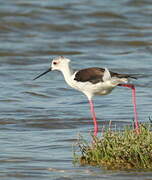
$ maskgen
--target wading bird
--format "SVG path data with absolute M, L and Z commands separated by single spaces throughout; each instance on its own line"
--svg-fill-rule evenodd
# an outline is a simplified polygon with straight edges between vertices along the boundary
M 74 72 L 73 71 L 70 65 L 70 59 L 67 58 L 62 56 L 58 56 L 60 57 L 57 57 L 52 60 L 51 67 L 46 71 L 35 78 L 34 79 L 34 80 L 38 78 L 51 71 L 56 70 L 61 71 L 64 77 L 64 78 L 68 85 L 77 90 L 80 91 L 86 95 L 89 101 L 90 107 L 91 112 L 94 124 L 94 135 L 96 136 L 98 132 L 98 124 L 96 118 L 96 114 L 95 114 L 93 101 L 92 99 L 94 95 L 106 95 L 110 93 L 115 87 L 120 86 L 127 87 L 132 89 L 132 96 L 134 108 L 134 115 L 135 129 L 137 134 L 139 129 L 137 113 L 136 106 L 136 93 L 134 85 L 130 84 L 126 84 L 128 83 L 130 78 L 132 78 L 137 79 L 131 75 L 127 74 L 121 74 L 109 71 L 107 68 L 103 68 L 93 67 L 84 69 Z

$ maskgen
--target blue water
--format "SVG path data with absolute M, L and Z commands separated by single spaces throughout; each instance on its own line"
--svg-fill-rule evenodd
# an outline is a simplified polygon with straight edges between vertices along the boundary
M 76 142 L 79 133 L 87 139 L 91 130 L 93 132 L 93 125 L 86 96 L 68 87 L 64 81 L 62 75 L 58 72 L 51 72 L 40 79 L 33 81 L 32 79 L 49 67 L 53 57 L 63 55 L 71 59 L 74 69 L 79 69 L 93 66 L 106 67 L 113 71 L 124 73 L 140 74 L 139 79 L 133 81 L 137 88 L 137 105 L 140 121 L 148 121 L 148 117 L 151 116 L 151 109 L 152 105 L 150 100 L 152 96 L 151 90 L 152 86 L 151 74 L 152 62 L 151 58 L 152 54 L 152 25 L 151 14 L 152 4 L 150 0 L 144 0 L 140 1 L 132 0 L 117 1 L 107 0 L 96 0 L 92 1 L 86 0 L 76 0 L 71 1 L 65 0 L 60 1 L 20 0 L 9 0 L 1 2 L 0 9 L 0 80 L 1 84 L 0 89 L 0 142 L 1 146 L 0 151 L 0 178 L 13 180 L 20 179 L 31 179 L 35 180 L 42 179 L 68 180 L 72 179 L 83 179 L 130 180 L 134 179 L 143 180 L 151 179 L 152 172 L 135 172 L 109 171 L 102 168 L 74 165 L 73 162 L 73 146 Z M 101 132 L 103 123 L 111 121 L 120 125 L 131 122 L 133 118 L 133 110 L 130 89 L 118 87 L 110 95 L 94 98 L 96 112 Z

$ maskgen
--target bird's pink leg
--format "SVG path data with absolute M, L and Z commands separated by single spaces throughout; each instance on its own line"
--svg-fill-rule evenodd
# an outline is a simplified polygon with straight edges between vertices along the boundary
M 139 134 L 139 126 L 138 117 L 136 103 L 136 90 L 134 85 L 128 84 L 121 84 L 117 85 L 120 86 L 127 87 L 132 89 L 132 100 L 134 108 L 134 113 L 135 127 L 136 133 Z
M 93 118 L 94 126 L 94 136 L 97 136 L 98 130 L 98 126 L 96 118 L 96 115 L 94 109 L 93 101 L 91 100 L 89 100 L 90 108 L 91 113 Z

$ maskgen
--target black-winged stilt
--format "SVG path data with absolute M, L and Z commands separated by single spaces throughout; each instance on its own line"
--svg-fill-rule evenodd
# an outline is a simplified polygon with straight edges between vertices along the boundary
M 93 118 L 94 126 L 94 135 L 96 136 L 98 132 L 98 125 L 94 109 L 94 105 L 92 99 L 93 95 L 105 95 L 111 93 L 111 92 L 114 88 L 118 86 L 122 86 L 127 87 L 132 89 L 132 94 L 134 109 L 134 113 L 135 127 L 137 134 L 138 132 L 138 120 L 136 106 L 136 93 L 134 85 L 130 84 L 126 84 L 128 83 L 130 78 L 136 78 L 131 75 L 127 74 L 120 74 L 113 72 L 110 71 L 106 68 L 101 68 L 95 67 L 83 69 L 75 72 L 74 73 L 70 65 L 70 59 L 60 56 L 58 57 L 53 59 L 52 62 L 51 67 L 46 71 L 35 78 L 34 79 L 34 80 L 49 72 L 50 71 L 56 70 L 61 71 L 68 85 L 69 85 L 73 88 L 84 93 L 87 97 L 89 101 L 91 113 Z

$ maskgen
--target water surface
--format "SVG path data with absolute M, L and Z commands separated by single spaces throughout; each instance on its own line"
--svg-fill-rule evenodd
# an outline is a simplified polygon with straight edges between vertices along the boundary
M 150 100 L 152 96 L 151 90 L 152 86 L 151 74 L 152 64 L 152 18 L 152 5 L 151 0 L 143 0 L 139 1 L 133 0 L 116 1 L 106 0 L 96 0 L 92 1 L 86 0 L 75 0 L 71 1 L 65 0 L 60 1 L 22 0 L 9 0 L 1 2 L 0 9 L 0 79 L 1 83 L 0 90 L 0 142 L 1 146 L 0 157 L 0 179 L 34 179 L 32 180 L 44 179 L 68 180 L 72 179 L 102 179 L 117 180 L 121 179 L 128 180 L 137 179 L 146 180 L 151 178 L 151 172 L 115 172 L 93 167 L 88 167 L 74 166 L 72 162 L 73 158 L 72 151 L 72 146 L 75 142 L 79 133 L 88 138 L 89 132 L 93 130 L 93 126 L 86 97 L 82 94 L 69 88 L 65 83 L 62 76 L 59 72 L 52 72 L 33 82 L 32 79 L 49 67 L 52 58 L 61 55 L 71 58 L 74 69 L 78 69 L 93 66 L 106 67 L 111 70 L 124 73 L 141 74 L 142 77 L 132 82 L 137 86 L 137 100 L 139 116 L 139 121 L 147 121 L 149 116 L 151 116 L 151 109 L 152 105 Z M 101 131 L 103 123 L 111 121 L 120 125 L 131 122 L 133 117 L 133 112 L 130 89 L 118 87 L 110 95 L 101 97 L 95 97 L 95 107 Z

